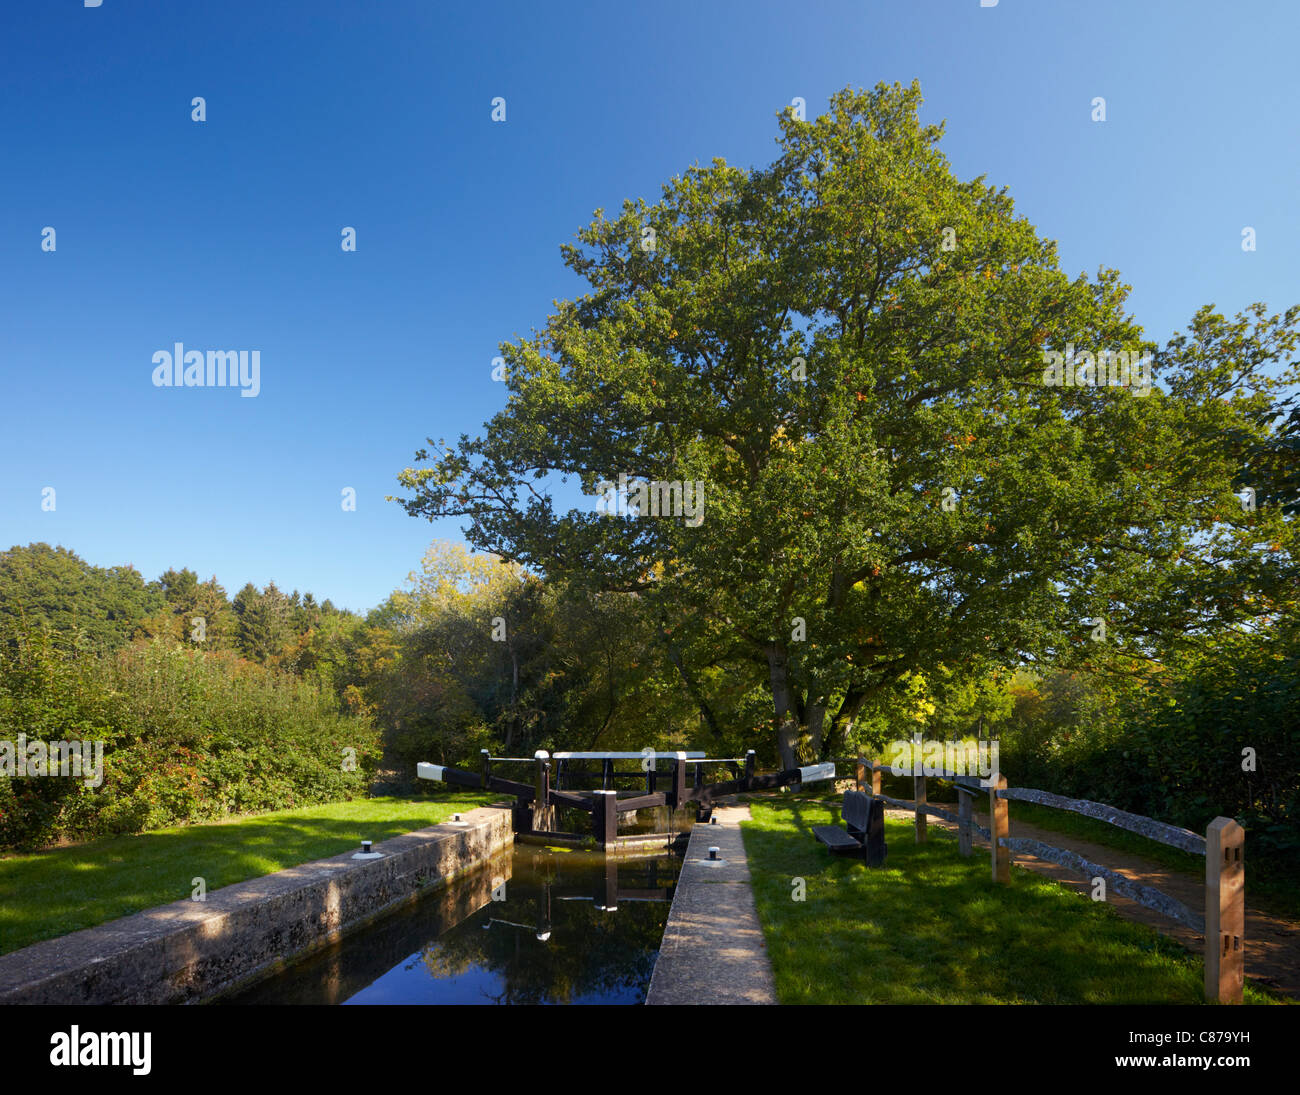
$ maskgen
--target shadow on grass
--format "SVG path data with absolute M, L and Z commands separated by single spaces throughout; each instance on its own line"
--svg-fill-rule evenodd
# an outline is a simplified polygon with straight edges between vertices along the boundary
M 1203 1003 L 1203 960 L 1148 927 L 1123 920 L 1110 909 L 1024 870 L 1013 870 L 1010 885 L 994 885 L 987 856 L 960 857 L 954 836 L 932 830 L 928 844 L 917 845 L 910 822 L 886 821 L 889 860 L 885 869 L 869 869 L 859 860 L 832 856 L 811 837 L 811 826 L 831 822 L 830 807 L 825 803 L 767 801 L 750 804 L 754 820 L 743 825 L 744 841 L 781 1003 Z M 1248 986 L 1246 1002 L 1267 1002 L 1267 998 Z M 804 879 L 804 899 L 799 901 L 799 878 Z

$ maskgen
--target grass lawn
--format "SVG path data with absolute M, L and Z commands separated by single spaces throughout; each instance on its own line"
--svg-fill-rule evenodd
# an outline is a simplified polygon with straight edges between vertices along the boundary
M 380 797 L 246 816 L 218 822 L 109 838 L 37 853 L 0 858 L 0 954 L 192 895 L 194 877 L 203 877 L 208 891 L 359 847 L 361 839 L 382 840 L 439 823 L 452 815 L 496 800 L 499 796 L 469 792 L 413 798 Z
M 778 1000 L 784 1004 L 887 1003 L 1054 1003 L 1203 1004 L 1203 961 L 1151 929 L 1119 918 L 1109 907 L 1073 893 L 1024 869 L 1013 868 L 1011 885 L 997 887 L 990 881 L 987 856 L 959 857 L 955 837 L 931 829 L 928 845 L 916 845 L 911 822 L 886 821 L 887 868 L 868 870 L 860 860 L 832 856 L 813 838 L 810 827 L 832 822 L 828 803 L 791 797 L 782 801 L 751 801 L 753 821 L 742 825 L 756 902 L 774 972 Z M 1246 1003 L 1275 1003 L 1278 999 L 1246 985 Z M 805 879 L 805 901 L 792 900 L 795 877 Z

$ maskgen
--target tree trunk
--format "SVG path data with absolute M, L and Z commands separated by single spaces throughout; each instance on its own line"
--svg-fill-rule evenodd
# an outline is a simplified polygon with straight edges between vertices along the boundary
M 719 742 L 724 741 L 722 730 L 713 711 L 693 675 L 686 666 L 680 649 L 661 632 L 670 659 L 677 670 L 686 692 L 695 703 L 705 724 Z
M 768 660 L 778 738 L 778 748 L 782 769 L 795 768 L 795 744 L 798 738 L 799 726 L 794 714 L 791 690 L 789 686 L 786 652 L 781 644 L 772 644 L 768 649 Z
M 851 732 L 857 716 L 867 698 L 867 691 L 857 688 L 851 688 L 846 694 L 837 713 L 833 716 L 830 731 L 826 736 L 824 751 L 819 751 L 817 759 L 826 759 L 831 754 L 845 749 L 848 737 Z
M 609 665 L 607 659 L 607 679 L 609 687 L 609 701 L 606 715 L 600 727 L 586 746 L 586 751 L 593 751 L 600 738 L 609 726 L 617 706 L 617 697 L 612 665 Z
M 509 708 L 511 714 L 507 722 L 507 733 L 504 750 L 508 754 L 511 748 L 515 731 L 520 722 L 516 708 L 519 680 L 519 666 L 518 657 L 512 644 L 507 644 L 512 663 L 512 684 Z
M 823 754 L 823 737 L 827 707 L 824 695 L 816 701 L 808 704 L 807 711 L 808 730 L 811 736 L 814 755 L 819 761 Z

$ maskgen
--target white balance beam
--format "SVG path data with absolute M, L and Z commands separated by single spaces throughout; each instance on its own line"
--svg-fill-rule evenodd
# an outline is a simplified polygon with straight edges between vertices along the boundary
M 705 759 L 705 752 L 668 751 L 670 752 L 559 752 L 552 754 L 552 758 L 558 760 L 572 759 L 585 760 L 609 759 L 614 760 L 638 760 L 651 757 L 670 759 Z

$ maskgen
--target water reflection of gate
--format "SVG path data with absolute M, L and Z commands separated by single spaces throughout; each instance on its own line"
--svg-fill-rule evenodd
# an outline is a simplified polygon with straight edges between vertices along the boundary
M 598 911 L 613 913 L 618 910 L 620 903 L 671 903 L 678 869 L 664 867 L 655 859 L 633 862 L 606 857 L 604 868 L 604 886 L 593 893 L 591 887 L 543 878 L 536 923 L 526 924 L 489 916 L 483 927 L 486 931 L 498 926 L 532 931 L 538 940 L 545 942 L 550 939 L 553 927 L 554 902 L 593 902 Z M 631 873 L 641 875 L 638 886 L 621 886 L 619 880 L 620 867 L 625 875 Z

